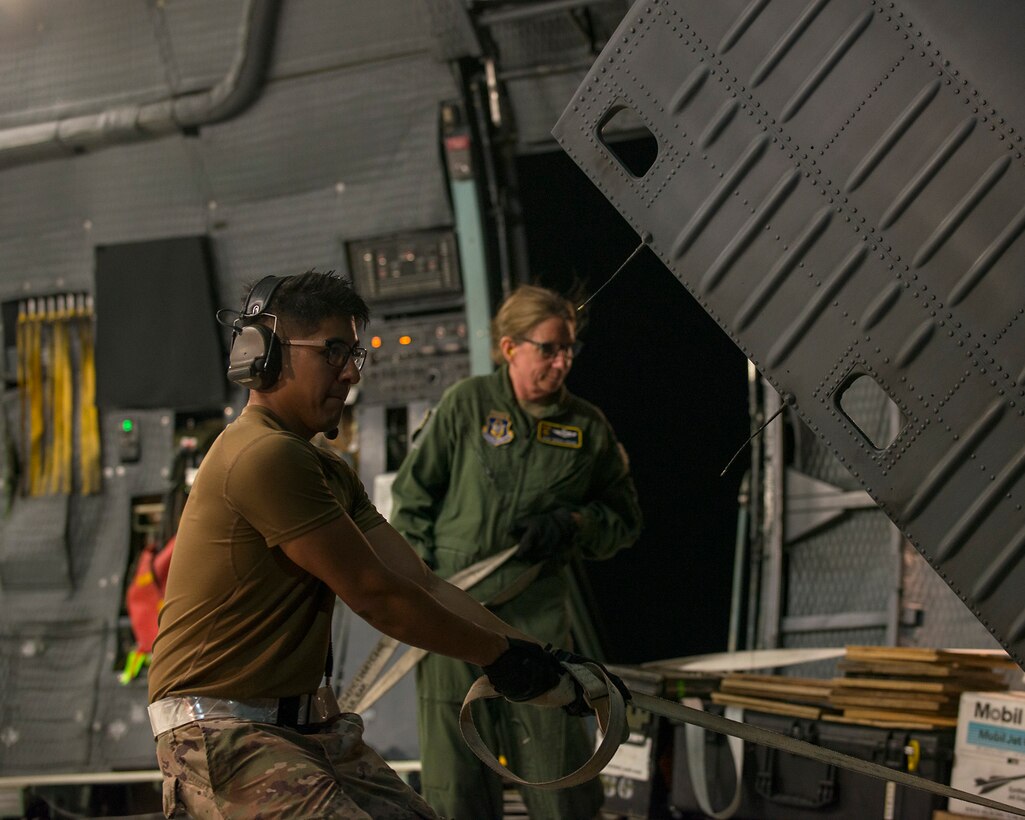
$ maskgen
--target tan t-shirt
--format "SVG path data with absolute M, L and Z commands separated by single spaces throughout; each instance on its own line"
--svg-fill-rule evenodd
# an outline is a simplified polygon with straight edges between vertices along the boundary
M 313 530 L 347 513 L 364 533 L 384 520 L 374 507 L 354 471 L 336 455 L 284 430 L 276 417 L 264 408 L 250 406 L 219 435 L 203 460 L 186 503 L 178 530 L 149 676 L 150 701 L 174 694 L 204 694 L 236 699 L 289 696 L 316 690 L 324 671 L 335 595 L 326 585 L 289 560 L 277 545 Z

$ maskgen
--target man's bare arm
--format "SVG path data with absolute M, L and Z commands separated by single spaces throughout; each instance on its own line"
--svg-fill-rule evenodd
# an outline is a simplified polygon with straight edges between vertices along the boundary
M 382 557 L 346 514 L 280 546 L 290 560 L 326 583 L 350 608 L 378 630 L 402 642 L 483 666 L 492 662 L 509 646 L 504 636 L 509 629 L 499 619 L 490 616 L 495 625 L 483 624 L 447 607 L 422 583 L 412 580 L 410 573 L 415 574 L 411 561 L 422 563 L 406 544 L 412 559 L 392 555 L 394 550 L 385 545 Z M 379 525 L 372 533 L 388 525 Z M 487 611 L 475 604 L 483 613 Z
M 449 610 L 485 628 L 524 640 L 537 641 L 503 621 L 465 592 L 434 573 L 428 568 L 406 541 L 389 523 L 383 523 L 366 532 L 366 538 L 384 564 L 423 588 Z

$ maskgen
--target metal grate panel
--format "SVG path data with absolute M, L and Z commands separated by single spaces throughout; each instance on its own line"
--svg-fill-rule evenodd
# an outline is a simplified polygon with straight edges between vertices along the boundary
M 1017 319 L 1025 310 L 1025 241 L 1025 173 L 1018 135 L 984 85 L 971 83 L 898 4 L 864 0 L 700 3 L 696 0 L 640 0 L 620 26 L 555 128 L 559 142 L 757 366 L 1020 664 L 1025 656 L 1025 618 L 1019 593 L 1025 583 L 1025 446 L 1025 323 Z M 877 450 L 840 410 L 840 396 L 855 375 L 869 375 L 900 409 L 904 426 L 891 446 Z M 619 105 L 635 110 L 659 142 L 659 155 L 640 177 L 623 167 L 597 136 L 602 121 Z
M 801 615 L 883 611 L 888 604 L 897 580 L 893 574 L 891 523 L 875 510 L 851 511 L 846 517 L 819 533 L 787 546 L 787 615 Z

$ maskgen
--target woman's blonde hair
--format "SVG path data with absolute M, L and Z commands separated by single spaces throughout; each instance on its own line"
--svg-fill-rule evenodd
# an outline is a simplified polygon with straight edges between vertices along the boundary
M 522 285 L 516 289 L 503 301 L 491 323 L 491 354 L 494 361 L 499 364 L 505 363 L 499 345 L 501 337 L 521 338 L 539 323 L 551 318 L 561 318 L 576 326 L 576 312 L 572 303 L 557 292 L 535 285 Z

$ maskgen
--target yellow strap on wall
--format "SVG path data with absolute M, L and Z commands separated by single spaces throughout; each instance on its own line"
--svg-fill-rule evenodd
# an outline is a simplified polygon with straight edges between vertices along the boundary
M 21 414 L 21 448 L 24 465 L 21 478 L 22 493 L 33 496 L 77 491 L 83 494 L 94 494 L 101 490 L 100 436 L 98 413 L 95 402 L 95 348 L 93 337 L 91 298 L 68 294 L 44 299 L 28 299 L 19 305 L 17 331 L 17 369 Z M 74 459 L 77 436 L 78 462 Z
M 80 492 L 84 494 L 98 493 L 101 488 L 100 441 L 98 414 L 95 402 L 95 350 L 93 338 L 93 318 L 91 298 L 85 298 L 80 302 L 76 324 L 80 342 L 81 359 L 80 368 L 79 412 Z
M 34 496 L 44 494 L 45 417 L 44 411 L 46 388 L 44 381 L 42 360 L 43 306 L 30 301 L 27 325 L 27 330 L 29 413 L 29 494 Z
M 46 363 L 45 374 L 46 394 L 44 422 L 47 435 L 46 440 L 47 444 L 44 462 L 44 494 L 57 493 L 59 449 L 59 436 L 55 421 L 57 417 L 61 391 L 60 383 L 62 372 L 58 362 L 58 332 L 55 320 L 57 316 L 56 298 L 47 299 L 47 311 L 45 317 L 45 337 Z
M 71 338 L 74 315 L 72 308 L 72 297 L 70 293 L 64 300 L 64 308 L 57 323 L 60 329 L 60 365 L 64 372 L 60 395 L 60 438 L 59 483 L 58 491 L 67 495 L 71 493 L 75 466 L 75 362 L 72 352 Z
M 29 412 L 28 389 L 28 330 L 27 305 L 24 301 L 19 303 L 16 328 L 17 384 L 19 395 L 19 449 L 22 454 L 23 461 L 27 463 L 28 446 Z M 23 495 L 28 494 L 28 475 L 27 464 L 23 463 L 19 477 L 20 490 Z

